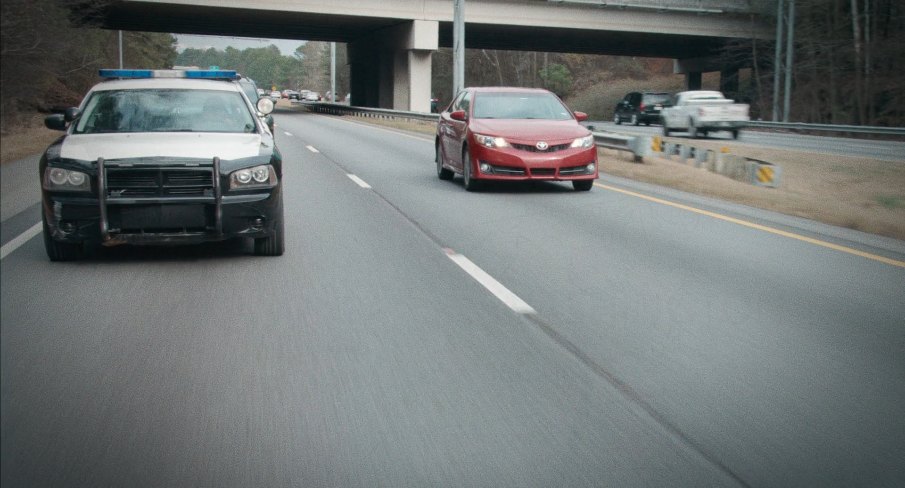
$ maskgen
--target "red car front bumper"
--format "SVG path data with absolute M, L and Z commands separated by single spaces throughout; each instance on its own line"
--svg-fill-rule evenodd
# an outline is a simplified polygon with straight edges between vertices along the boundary
M 471 149 L 472 177 L 484 180 L 581 180 L 596 179 L 598 175 L 597 150 L 595 146 L 588 148 L 570 148 L 566 145 L 552 145 L 545 151 L 536 150 L 533 146 L 516 144 L 503 148 L 490 148 L 475 143 Z

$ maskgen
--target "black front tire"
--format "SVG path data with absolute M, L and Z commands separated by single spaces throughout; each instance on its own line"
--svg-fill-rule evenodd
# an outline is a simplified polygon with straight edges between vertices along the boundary
M 285 246 L 283 209 L 282 195 L 278 207 L 278 212 L 277 220 L 274 225 L 274 231 L 270 236 L 254 239 L 254 254 L 261 256 L 280 256 L 284 254 Z
M 614 123 L 617 125 L 621 125 L 621 119 L 618 113 L 617 113 L 615 114 L 614 115 Z
M 463 152 L 462 158 L 463 164 L 463 181 L 466 191 L 473 192 L 480 190 L 481 182 L 472 177 L 472 164 L 469 150 L 466 148 Z
M 46 221 L 42 216 L 43 232 L 43 236 L 46 252 L 50 261 L 71 261 L 83 258 L 85 254 L 85 249 L 83 244 L 77 244 L 57 241 L 52 238 Z
M 435 147 L 435 162 L 437 166 L 437 175 L 440 180 L 452 180 L 454 176 L 454 172 L 451 170 L 443 167 L 442 160 L 442 155 L 439 146 L 439 141 Z
M 593 180 L 572 180 L 572 184 L 575 191 L 590 191 L 593 186 Z
M 739 130 L 735 129 L 736 130 L 732 130 L 731 133 L 733 139 L 737 140 L 739 136 Z

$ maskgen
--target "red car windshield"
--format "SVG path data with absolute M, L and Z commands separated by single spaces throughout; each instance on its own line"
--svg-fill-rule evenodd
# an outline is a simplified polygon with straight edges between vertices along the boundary
M 568 120 L 573 118 L 571 113 L 554 95 L 547 93 L 495 92 L 479 92 L 475 94 L 473 113 L 473 118 L 490 119 L 534 119 L 557 120 Z

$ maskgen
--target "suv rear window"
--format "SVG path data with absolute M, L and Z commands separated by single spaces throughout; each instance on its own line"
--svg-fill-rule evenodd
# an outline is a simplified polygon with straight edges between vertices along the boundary
M 663 104 L 667 103 L 670 99 L 670 93 L 649 93 L 643 95 L 643 102 L 646 104 Z

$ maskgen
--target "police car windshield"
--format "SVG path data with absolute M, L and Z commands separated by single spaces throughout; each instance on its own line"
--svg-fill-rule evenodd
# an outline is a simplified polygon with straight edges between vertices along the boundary
M 474 118 L 512 119 L 531 119 L 568 120 L 572 118 L 571 112 L 555 97 L 549 93 L 487 92 L 480 92 L 475 95 L 474 108 Z
M 236 92 L 191 89 L 130 89 L 126 90 L 110 90 L 94 92 L 89 99 L 81 116 L 74 129 L 74 134 L 155 132 L 206 132 L 247 133 L 257 131 L 253 115 L 241 94 Z

